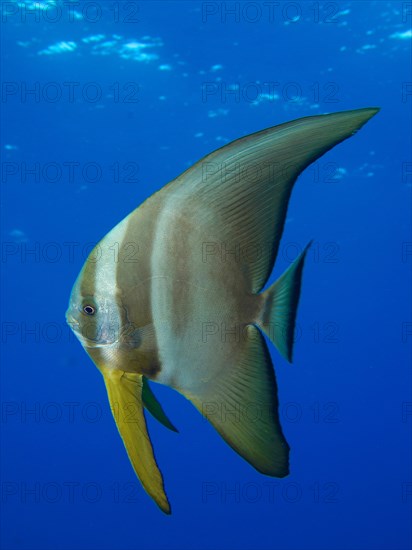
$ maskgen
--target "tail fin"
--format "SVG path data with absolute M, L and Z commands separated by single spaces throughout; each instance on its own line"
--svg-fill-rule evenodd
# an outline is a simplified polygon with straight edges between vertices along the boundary
M 293 347 L 296 316 L 300 293 L 303 268 L 306 255 L 311 243 L 309 243 L 301 254 L 272 286 L 263 293 L 264 301 L 261 316 L 257 324 L 259 327 L 267 336 L 286 360 L 292 362 Z

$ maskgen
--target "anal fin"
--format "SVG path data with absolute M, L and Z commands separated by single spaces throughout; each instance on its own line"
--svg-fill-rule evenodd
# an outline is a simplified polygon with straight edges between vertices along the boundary
M 203 389 L 197 388 L 194 393 L 180 390 L 212 424 L 230 446 L 260 472 L 271 476 L 284 477 L 289 473 L 288 461 L 289 447 L 283 435 L 278 415 L 277 387 L 270 355 L 263 337 L 255 326 L 247 325 L 244 331 L 244 339 L 240 359 L 232 364 L 224 364 L 218 376 L 205 385 Z

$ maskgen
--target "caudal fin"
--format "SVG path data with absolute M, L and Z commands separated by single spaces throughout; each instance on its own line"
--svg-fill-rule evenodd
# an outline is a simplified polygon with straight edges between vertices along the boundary
M 296 316 L 300 294 L 303 268 L 306 255 L 309 247 L 311 243 L 309 243 L 301 254 L 282 275 L 276 282 L 263 293 L 264 301 L 261 315 L 257 324 L 261 330 L 265 333 L 284 358 L 290 362 L 292 361 Z

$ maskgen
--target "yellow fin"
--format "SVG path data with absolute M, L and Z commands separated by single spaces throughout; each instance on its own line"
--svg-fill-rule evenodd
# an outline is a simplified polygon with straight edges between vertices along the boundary
M 143 383 L 142 375 L 105 368 L 101 368 L 105 383 L 112 412 L 118 429 L 135 472 L 147 493 L 151 496 L 164 513 L 171 514 L 171 509 L 164 488 L 162 475 L 156 462 L 151 443 L 147 430 L 143 411 L 142 394 Z

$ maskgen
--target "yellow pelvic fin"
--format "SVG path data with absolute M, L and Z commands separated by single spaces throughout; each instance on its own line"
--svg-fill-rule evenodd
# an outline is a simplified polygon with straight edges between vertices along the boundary
M 105 383 L 112 412 L 118 429 L 135 472 L 147 493 L 151 496 L 164 513 L 171 514 L 171 509 L 164 488 L 162 475 L 156 462 L 151 443 L 147 430 L 146 423 L 143 411 L 142 394 L 143 383 L 142 375 L 105 368 L 101 368 Z

